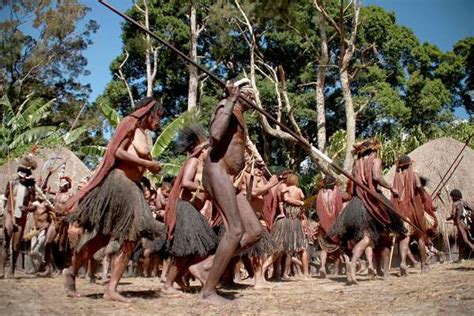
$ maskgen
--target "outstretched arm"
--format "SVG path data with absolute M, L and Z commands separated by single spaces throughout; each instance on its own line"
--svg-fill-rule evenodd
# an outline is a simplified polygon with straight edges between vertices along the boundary
M 254 196 L 260 196 L 265 194 L 271 189 L 279 183 L 278 180 L 279 179 L 275 176 L 272 176 L 268 182 L 264 185 L 259 187 L 258 188 L 255 184 L 251 194 Z

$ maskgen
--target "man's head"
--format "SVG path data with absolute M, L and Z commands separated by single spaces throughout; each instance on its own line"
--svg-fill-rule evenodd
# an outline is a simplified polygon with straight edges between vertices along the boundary
M 354 144 L 353 147 L 352 153 L 360 157 L 366 156 L 374 152 L 377 152 L 381 147 L 380 143 L 379 143 L 378 139 L 374 138 L 375 139 L 370 139 Z
M 247 99 L 253 102 L 255 102 L 255 91 L 252 86 L 250 80 L 246 78 L 244 78 L 235 82 L 234 85 L 235 86 L 239 87 L 240 91 L 240 94 Z M 250 106 L 245 102 L 239 102 L 240 105 L 243 111 L 249 110 Z
M 21 158 L 19 162 L 19 165 L 17 169 L 18 176 L 21 178 L 27 178 L 31 176 L 32 176 L 32 171 L 36 169 L 37 168 L 37 164 L 35 160 L 31 157 L 30 156 L 26 156 L 22 158 Z
M 137 102 L 135 106 L 136 110 L 148 106 L 152 103 L 151 107 L 147 113 L 141 119 L 141 123 L 142 127 L 147 129 L 153 131 L 159 130 L 160 126 L 160 120 L 163 113 L 163 109 L 161 105 L 158 101 L 151 97 L 147 97 Z
M 396 164 L 397 169 L 403 169 L 407 168 L 411 165 L 412 161 L 410 157 L 406 155 L 402 155 L 398 160 Z
M 183 153 L 187 152 L 188 153 L 192 153 L 196 147 L 203 143 L 207 143 L 208 138 L 205 129 L 199 123 L 195 123 L 190 125 L 183 128 L 179 133 L 176 142 L 176 147 L 179 152 Z
M 458 189 L 454 189 L 450 192 L 450 196 L 453 201 L 457 201 L 462 199 L 462 192 Z
M 333 189 L 334 187 L 337 183 L 337 181 L 335 177 L 331 175 L 328 175 L 324 178 L 323 183 L 323 187 L 326 189 Z

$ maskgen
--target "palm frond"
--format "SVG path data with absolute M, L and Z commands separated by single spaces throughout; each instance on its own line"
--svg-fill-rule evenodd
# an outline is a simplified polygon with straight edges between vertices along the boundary
M 20 134 L 15 136 L 15 137 L 8 147 L 11 149 L 13 149 L 18 146 L 21 146 L 28 143 L 34 143 L 40 140 L 45 138 L 50 135 L 56 130 L 57 126 L 40 126 L 29 129 L 24 132 Z
M 15 115 L 11 104 L 6 94 L 5 94 L 0 101 L 1 106 L 2 104 L 2 110 L 4 114 L 3 121 L 3 122 L 6 126 L 10 126 L 10 123 L 13 118 Z
M 66 133 L 64 136 L 64 143 L 67 145 L 69 145 L 73 143 L 84 133 L 88 130 L 88 127 L 87 126 L 83 126 Z
M 104 146 L 94 145 L 91 145 L 87 146 L 82 146 L 80 149 L 81 152 L 86 155 L 96 157 L 102 157 L 104 154 L 106 150 L 106 147 Z
M 197 113 L 193 111 L 186 111 L 176 118 L 165 127 L 155 142 L 152 149 L 151 153 L 152 157 L 157 158 L 163 153 L 173 140 L 175 136 L 181 128 L 187 124 Z
M 120 117 L 117 111 L 104 102 L 99 102 L 99 107 L 102 112 L 107 119 L 110 125 L 116 128 L 120 122 Z

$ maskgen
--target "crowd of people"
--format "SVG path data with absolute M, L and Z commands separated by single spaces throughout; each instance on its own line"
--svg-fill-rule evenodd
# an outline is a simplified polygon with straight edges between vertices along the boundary
M 183 128 L 177 139 L 177 150 L 188 157 L 173 181 L 154 184 L 144 176 L 146 171 L 160 173 L 160 164 L 152 159 L 150 131 L 157 130 L 162 112 L 160 105 L 150 97 L 137 103 L 135 111 L 123 119 L 110 141 L 104 158 L 92 177 L 84 179 L 76 192 L 71 192 L 72 182 L 68 176 L 60 176 L 59 191 L 53 193 L 48 184 L 51 171 L 45 179 L 36 179 L 32 176 L 37 163 L 29 156 L 22 158 L 15 177 L 9 181 L 5 193 L 0 254 L 1 276 L 5 275 L 5 268 L 9 262 L 9 276 L 14 276 L 17 259 L 22 250 L 27 249 L 32 264 L 29 272 L 45 278 L 61 273 L 67 294 L 72 297 L 79 296 L 75 282 L 80 270 L 94 283 L 100 265 L 102 272 L 99 283 L 105 285 L 104 298 L 119 301 L 129 300 L 117 292 L 118 282 L 127 269 L 140 276 L 161 278 L 165 294 L 187 291 L 193 279 L 202 283 L 201 298 L 212 303 L 227 302 L 215 291 L 218 285 L 226 286 L 247 277 L 253 278 L 255 288 L 267 288 L 269 279 L 308 278 L 315 275 L 325 279 L 329 271 L 328 262 L 332 262 L 332 273 L 346 273 L 348 284 L 357 284 L 357 273 L 366 270 L 368 275 L 388 277 L 393 259 L 394 247 L 398 245 L 400 260 L 400 275 L 406 276 L 408 269 L 407 258 L 417 267 L 418 261 L 409 245 L 416 244 L 421 273 L 429 272 L 430 255 L 441 253 L 432 244 L 438 233 L 438 223 L 431 197 L 424 187 L 425 179 L 416 173 L 414 163 L 408 156 L 399 157 L 392 185 L 382 176 L 382 162 L 378 155 L 380 144 L 372 138 L 354 145 L 353 181 L 345 182 L 333 175 L 326 175 L 315 189 L 317 202 L 309 202 L 300 186 L 298 174 L 288 169 L 273 176 L 258 152 L 248 138 L 244 114 L 248 107 L 239 97 L 253 98 L 253 93 L 248 81 L 241 80 L 227 86 L 224 97 L 217 107 L 210 123 L 209 134 L 197 123 Z M 451 190 L 453 220 L 458 232 L 459 259 L 470 258 L 473 250 L 473 206 L 464 201 L 461 190 Z M 382 188 L 390 191 L 390 200 L 384 196 Z

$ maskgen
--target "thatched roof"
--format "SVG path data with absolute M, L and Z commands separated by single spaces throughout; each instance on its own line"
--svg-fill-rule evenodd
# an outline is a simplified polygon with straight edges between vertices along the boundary
M 419 147 L 407 155 L 414 161 L 414 170 L 423 176 L 429 179 L 426 187 L 428 192 L 432 193 L 464 145 L 463 143 L 449 138 L 441 138 L 431 141 Z M 434 201 L 437 208 L 437 215 L 440 231 L 444 234 L 448 233 L 450 235 L 455 234 L 451 223 L 446 224 L 446 218 L 450 216 L 451 210 L 451 201 L 448 193 L 453 189 L 460 189 L 463 193 L 463 198 L 469 201 L 474 201 L 474 150 L 466 146 L 462 154 L 463 158 L 453 175 L 442 189 L 440 197 Z M 392 183 L 396 167 L 392 167 L 384 178 L 390 183 Z
M 69 176 L 72 180 L 72 190 L 76 190 L 78 184 L 82 178 L 91 174 L 90 170 L 85 165 L 75 154 L 66 148 L 56 148 L 52 149 L 48 148 L 41 148 L 34 156 L 38 166 L 34 173 L 36 179 L 43 178 L 47 175 L 49 168 L 58 169 L 50 178 L 48 183 L 53 191 L 58 191 L 59 175 L 61 171 L 59 167 L 63 164 L 65 164 L 65 170 L 64 175 Z M 7 184 L 8 180 L 15 176 L 19 159 L 15 159 L 15 160 L 0 166 L 0 174 L 2 175 L 0 178 L 0 194 L 3 194 Z

